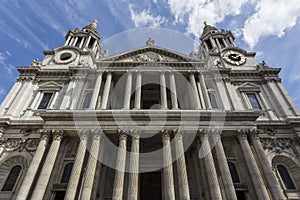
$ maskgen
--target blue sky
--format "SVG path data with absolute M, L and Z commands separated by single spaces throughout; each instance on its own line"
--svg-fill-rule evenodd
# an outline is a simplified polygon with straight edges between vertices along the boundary
M 299 90 L 300 80 L 300 68 L 298 64 L 300 60 L 300 26 L 299 22 L 300 12 L 300 5 L 298 0 L 180 0 L 141 0 L 137 1 L 131 0 L 67 0 L 63 1 L 57 0 L 40 1 L 36 0 L 1 0 L 0 14 L 0 103 L 9 91 L 18 75 L 16 66 L 29 66 L 34 58 L 43 59 L 43 50 L 50 50 L 63 44 L 65 35 L 70 28 L 82 27 L 90 23 L 95 19 L 99 20 L 98 29 L 104 42 L 116 34 L 136 28 L 147 27 L 159 27 L 173 30 L 193 39 L 201 35 L 204 20 L 220 29 L 231 30 L 235 35 L 237 45 L 249 51 L 257 52 L 256 58 L 258 62 L 264 60 L 272 67 L 278 67 L 282 68 L 280 75 L 285 86 L 296 103 L 300 108 L 300 94 Z M 155 44 L 164 47 L 169 47 L 161 41 Z M 136 42 L 136 46 L 143 46 L 143 42 Z M 109 52 L 114 53 L 113 49 L 108 48 Z

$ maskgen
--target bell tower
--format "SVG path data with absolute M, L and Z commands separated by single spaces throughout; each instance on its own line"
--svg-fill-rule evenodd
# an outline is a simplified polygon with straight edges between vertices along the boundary
M 210 52 L 218 52 L 223 49 L 225 48 L 232 47 L 236 47 L 234 40 L 235 39 L 231 31 L 229 31 L 222 29 L 220 31 L 216 28 L 210 25 L 208 25 L 205 21 L 204 23 L 204 27 L 203 32 L 200 38 L 201 42 L 200 48 L 200 52 L 204 52 L 205 56 L 206 55 Z
M 99 33 L 97 29 L 97 20 L 94 20 L 93 23 L 86 26 L 81 29 L 77 28 L 73 30 L 71 28 L 65 36 L 66 40 L 64 46 L 75 47 L 79 48 L 84 51 L 92 51 L 94 56 L 96 56 L 96 58 L 100 57 L 101 54 L 102 56 L 102 48 L 100 44 L 100 40 L 101 38 Z

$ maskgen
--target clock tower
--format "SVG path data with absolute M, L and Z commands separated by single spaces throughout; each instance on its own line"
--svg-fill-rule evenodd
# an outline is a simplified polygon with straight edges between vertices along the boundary
M 221 29 L 221 31 L 214 27 L 204 22 L 204 27 L 203 32 L 200 38 L 201 44 L 199 50 L 199 54 L 202 59 L 205 59 L 214 66 L 220 67 L 221 66 L 227 68 L 231 68 L 237 66 L 247 66 L 251 65 L 256 66 L 254 57 L 256 53 L 247 52 L 247 51 L 236 46 L 234 41 L 235 39 L 231 31 Z

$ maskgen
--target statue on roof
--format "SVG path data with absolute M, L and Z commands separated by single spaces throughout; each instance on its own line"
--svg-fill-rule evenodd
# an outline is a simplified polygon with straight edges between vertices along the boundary
M 150 36 L 146 43 L 146 45 L 154 45 L 154 41 L 155 42 Z

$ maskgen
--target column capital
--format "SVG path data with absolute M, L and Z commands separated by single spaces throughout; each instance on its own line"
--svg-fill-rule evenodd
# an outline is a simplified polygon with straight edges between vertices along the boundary
M 166 129 L 162 129 L 160 132 L 163 140 L 170 140 L 170 130 Z
M 124 130 L 118 129 L 119 139 L 122 140 L 127 140 L 127 132 Z
M 100 140 L 102 135 L 103 135 L 103 131 L 100 129 L 93 129 L 95 130 L 91 130 L 91 135 L 92 133 L 93 140 Z
M 179 129 L 173 129 L 172 132 L 174 135 L 176 137 L 180 139 L 182 139 L 183 135 L 183 131 Z
M 141 134 L 140 130 L 132 129 L 133 130 L 129 130 L 129 134 L 132 136 L 132 140 L 139 140 L 141 135 Z
M 48 142 L 49 139 L 51 134 L 51 130 L 39 130 L 39 132 L 41 135 L 40 140 L 46 140 Z
M 52 130 L 53 138 L 53 140 L 62 140 L 64 131 L 62 130 Z

